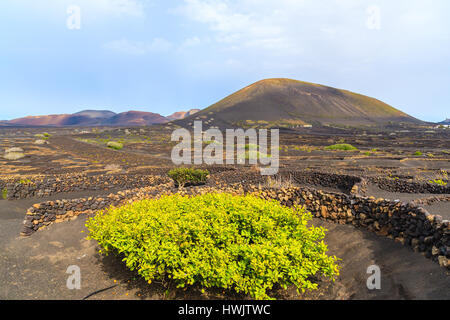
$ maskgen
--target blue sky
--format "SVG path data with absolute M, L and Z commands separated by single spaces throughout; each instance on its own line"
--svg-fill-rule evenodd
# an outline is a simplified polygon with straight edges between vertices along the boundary
M 194 0 L 178 1 L 134 0 L 0 0 L 0 119 L 5 120 L 30 115 L 71 113 L 86 109 L 108 109 L 116 112 L 142 110 L 168 115 L 176 111 L 206 107 L 245 86 L 265 78 L 285 77 L 328 85 L 372 96 L 423 120 L 440 121 L 450 116 L 450 1 L 446 0 L 244 0 L 234 1 Z M 80 29 L 68 29 L 68 21 L 76 21 L 73 11 L 67 12 L 71 5 L 80 9 Z

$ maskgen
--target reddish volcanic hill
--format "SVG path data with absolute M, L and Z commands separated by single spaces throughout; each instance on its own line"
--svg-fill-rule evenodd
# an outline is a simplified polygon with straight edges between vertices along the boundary
M 121 113 L 116 115 L 106 121 L 108 125 L 119 126 L 143 126 L 155 124 L 165 123 L 169 121 L 164 117 L 159 114 L 148 112 L 132 111 Z
M 176 112 L 173 114 L 167 117 L 168 121 L 169 119 L 170 121 L 183 119 L 187 117 L 197 113 L 202 110 L 199 109 L 192 109 L 186 112 L 184 111 Z

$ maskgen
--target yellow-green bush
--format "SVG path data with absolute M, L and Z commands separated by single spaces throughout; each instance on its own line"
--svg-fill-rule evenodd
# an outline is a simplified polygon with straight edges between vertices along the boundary
M 193 185 L 201 184 L 206 183 L 209 172 L 206 170 L 187 168 L 179 168 L 168 171 L 169 177 L 173 179 L 176 184 L 180 186 Z
M 333 145 L 326 147 L 325 146 L 325 150 L 336 151 L 354 151 L 358 150 L 357 148 L 349 144 L 335 144 L 337 145 Z
M 117 150 L 121 150 L 123 148 L 123 144 L 119 142 L 111 141 L 107 143 L 107 147 L 113 149 Z
M 321 275 L 334 280 L 339 273 L 336 257 L 327 256 L 327 247 L 323 241 L 325 229 L 307 225 L 312 218 L 312 214 L 299 207 L 291 208 L 284 207 L 275 201 L 267 201 L 255 196 L 235 196 L 228 194 L 207 194 L 193 197 L 176 195 L 164 196 L 157 200 L 144 200 L 121 207 L 109 209 L 88 220 L 86 225 L 90 232 L 90 238 L 98 241 L 105 253 L 123 254 L 125 263 L 130 270 L 135 270 L 150 283 L 154 280 L 170 279 L 176 283 L 179 288 L 197 284 L 205 288 L 221 288 L 247 294 L 256 299 L 269 299 L 268 291 L 277 284 L 285 289 L 292 284 L 300 291 L 317 289 L 317 283 L 312 282 L 311 277 Z

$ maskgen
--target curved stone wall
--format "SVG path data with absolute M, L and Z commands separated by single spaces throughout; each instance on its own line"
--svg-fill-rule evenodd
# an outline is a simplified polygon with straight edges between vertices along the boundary
M 168 182 L 170 178 L 150 175 L 132 175 L 122 174 L 100 175 L 94 175 L 90 176 L 85 174 L 68 174 L 46 177 L 39 177 L 0 179 L 0 190 L 5 190 L 7 200 L 12 200 L 36 197 L 43 197 L 58 193 L 73 192 L 91 190 L 109 190 L 118 188 L 125 189 L 131 189 L 154 185 Z
M 254 194 L 266 199 L 274 199 L 287 206 L 303 205 L 318 218 L 342 224 L 351 224 L 359 228 L 363 228 L 376 233 L 381 236 L 385 236 L 410 247 L 414 250 L 437 262 L 443 267 L 450 268 L 450 221 L 445 221 L 439 216 L 433 216 L 416 204 L 399 202 L 360 196 L 356 194 L 349 195 L 337 193 L 328 193 L 310 188 L 269 189 L 249 184 L 236 184 L 229 186 L 208 186 L 183 189 L 178 190 L 173 187 L 173 182 L 168 184 L 125 191 L 105 197 L 97 197 L 85 199 L 52 201 L 34 205 L 26 213 L 22 235 L 27 236 L 40 229 L 53 223 L 63 221 L 85 213 L 93 213 L 111 206 L 117 206 L 129 202 L 176 192 L 189 195 L 213 192 L 227 192 L 235 194 Z

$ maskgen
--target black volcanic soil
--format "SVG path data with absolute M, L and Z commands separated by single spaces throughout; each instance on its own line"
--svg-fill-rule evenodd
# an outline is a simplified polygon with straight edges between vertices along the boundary
M 0 227 L 2 234 L 0 259 L 1 269 L 0 284 L 0 299 L 81 299 L 91 293 L 117 284 L 117 287 L 95 295 L 90 299 L 239 299 L 246 298 L 235 294 L 218 292 L 213 289 L 203 294 L 197 289 L 182 291 L 174 288 L 168 289 L 158 284 L 149 285 L 137 275 L 129 271 L 119 259 L 112 256 L 107 257 L 100 255 L 95 241 L 86 240 L 85 217 L 80 217 L 74 221 L 59 223 L 28 238 L 17 237 L 23 215 L 19 210 L 6 211 L 3 205 L 0 210 Z M 329 254 L 335 255 L 342 259 L 340 263 L 342 267 L 341 275 L 336 283 L 322 282 L 319 291 L 301 296 L 296 295 L 295 290 L 272 293 L 279 298 L 293 299 L 450 299 L 450 278 L 442 268 L 422 256 L 391 240 L 379 237 L 366 231 L 356 230 L 352 227 L 326 223 L 319 220 L 313 220 L 314 225 L 325 226 L 329 230 L 325 240 L 329 247 Z M 378 291 L 369 291 L 366 286 L 367 276 L 366 271 L 369 266 L 374 264 L 380 266 L 382 274 L 382 289 Z M 68 290 L 66 286 L 67 277 L 66 270 L 71 265 L 80 266 L 82 277 L 82 290 Z M 16 207 L 27 207 L 25 203 Z
M 127 270 L 118 258 L 100 256 L 95 242 L 85 240 L 84 217 L 53 225 L 27 238 L 19 237 L 25 212 L 32 204 L 48 200 L 41 198 L 11 201 L 0 200 L 0 299 L 80 299 L 92 292 L 117 284 L 117 287 L 95 295 L 90 299 L 200 299 L 217 298 L 236 299 L 245 298 L 229 292 L 208 291 L 203 295 L 196 289 L 181 291 L 155 284 L 149 286 L 133 273 Z M 281 171 L 300 170 L 345 174 L 360 177 L 399 177 L 425 182 L 431 179 L 445 179 L 444 175 L 450 171 L 450 131 L 431 134 L 422 130 L 406 133 L 397 130 L 394 134 L 320 127 L 314 130 L 288 131 L 281 136 Z M 79 133 L 84 129 L 7 129 L 0 130 L 0 156 L 5 148 L 22 147 L 27 157 L 20 161 L 10 161 L 0 158 L 1 175 L 27 177 L 33 174 L 86 173 L 97 175 L 106 173 L 106 165 L 118 165 L 123 172 L 134 173 L 164 174 L 171 168 L 170 151 L 173 145 L 170 141 L 170 127 L 159 126 L 154 128 L 131 128 L 129 135 L 119 128 L 105 128 L 104 132 Z M 319 292 L 298 296 L 293 290 L 273 293 L 277 298 L 286 299 L 450 299 L 450 278 L 444 269 L 421 255 L 393 241 L 350 226 L 344 226 L 313 220 L 314 225 L 322 225 L 328 229 L 326 240 L 330 253 L 342 259 L 341 276 L 335 284 L 321 282 Z M 268 182 L 249 166 L 235 167 L 218 166 L 208 168 L 212 174 L 209 184 L 222 183 L 233 183 L 245 180 L 263 184 Z M 429 194 L 412 194 L 390 193 L 369 184 L 366 195 L 406 201 L 426 198 Z M 380 265 L 382 273 L 382 290 L 373 292 L 366 289 L 367 267 L 373 264 Z M 79 265 L 82 273 L 82 289 L 73 291 L 66 289 L 66 270 L 69 265 Z M 323 147 L 336 143 L 351 143 L 360 150 L 356 152 L 325 151 Z M 450 202 L 440 202 L 426 207 L 431 213 L 449 217 Z M 100 143 L 100 139 L 124 140 L 124 149 L 118 151 L 110 150 Z M 40 146 L 33 144 L 33 134 L 46 131 L 52 134 L 48 145 Z M 90 191 L 79 193 L 55 194 L 47 199 L 74 198 L 98 194 Z M 309 186 L 338 193 L 343 190 L 315 185 Z M 96 140 L 92 143 L 81 142 L 79 138 Z M 423 156 L 413 156 L 418 149 L 423 152 Z

